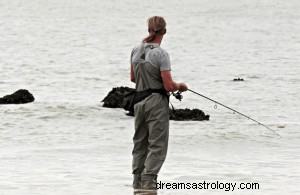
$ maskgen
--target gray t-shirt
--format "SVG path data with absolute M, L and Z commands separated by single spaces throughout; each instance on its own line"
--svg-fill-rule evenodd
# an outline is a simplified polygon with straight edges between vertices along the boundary
M 170 58 L 168 53 L 157 44 L 149 43 L 145 43 L 145 44 L 141 44 L 137 46 L 134 47 L 131 53 L 131 58 L 130 63 L 133 64 L 137 62 L 140 58 L 143 52 L 142 47 L 144 45 L 145 54 L 145 60 L 150 63 L 154 66 L 160 69 L 160 71 L 172 70 L 171 69 Z

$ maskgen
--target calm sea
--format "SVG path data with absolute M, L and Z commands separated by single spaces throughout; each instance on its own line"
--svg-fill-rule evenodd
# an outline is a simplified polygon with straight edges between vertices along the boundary
M 300 194 L 300 101 L 300 1 L 296 0 L 170 0 L 160 1 L 130 0 L 117 1 L 89 0 L 0 0 L 0 98 L 19 89 L 28 89 L 36 98 L 35 102 L 23 105 L 0 105 L 0 195 L 99 195 L 132 194 L 131 156 L 133 129 L 133 118 L 126 116 L 124 110 L 103 108 L 101 101 L 113 87 L 124 86 L 135 87 L 129 80 L 129 58 L 132 47 L 147 35 L 146 21 L 149 16 L 160 15 L 165 17 L 168 31 L 161 46 L 171 55 L 173 80 L 186 82 L 189 88 L 235 109 L 268 126 L 283 137 L 280 138 L 269 130 L 221 106 L 214 107 L 214 103 L 189 92 L 184 93 L 182 102 L 170 98 L 176 108 L 198 108 L 211 116 L 210 121 L 200 122 L 170 122 L 170 138 L 168 156 L 157 180 L 166 183 L 238 183 L 259 183 L 259 189 L 236 189 L 228 193 L 223 189 L 182 190 L 170 189 L 159 190 L 159 194 Z M 233 82 L 233 78 L 243 78 L 245 82 Z

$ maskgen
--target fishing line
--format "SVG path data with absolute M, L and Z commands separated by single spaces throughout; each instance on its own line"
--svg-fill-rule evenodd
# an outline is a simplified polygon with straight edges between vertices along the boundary
M 214 100 L 203 95 L 192 90 L 188 89 L 188 91 L 189 91 L 200 96 L 205 98 L 215 103 L 214 109 L 215 108 L 216 109 L 217 108 L 217 104 L 218 104 L 226 108 L 231 110 L 235 113 L 237 113 L 257 123 L 258 124 L 263 126 L 274 133 L 275 134 L 279 136 L 281 138 L 283 137 L 276 132 L 267 126 L 250 117 L 246 115 L 241 113 L 241 112 L 235 110 L 225 105 Z

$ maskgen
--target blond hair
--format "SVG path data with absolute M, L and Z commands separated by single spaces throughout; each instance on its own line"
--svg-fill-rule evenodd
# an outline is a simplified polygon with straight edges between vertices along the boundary
M 145 39 L 144 37 L 143 42 L 147 42 L 146 43 L 153 41 L 155 39 L 156 35 L 163 35 L 165 32 L 166 27 L 166 23 L 163 17 L 157 16 L 152 16 L 154 17 L 150 17 L 147 21 L 148 25 L 148 30 L 149 34 Z

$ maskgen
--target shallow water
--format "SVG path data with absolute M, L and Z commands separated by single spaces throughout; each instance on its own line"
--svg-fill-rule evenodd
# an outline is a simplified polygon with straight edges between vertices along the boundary
M 115 1 L 49 0 L 42 1 L 0 0 L 0 97 L 22 88 L 28 89 L 36 98 L 34 103 L 22 105 L 0 105 L 0 194 L 132 194 L 131 183 L 131 156 L 133 129 L 133 118 L 126 116 L 124 110 L 103 108 L 101 101 L 114 86 L 135 86 L 129 82 L 129 57 L 132 46 L 137 43 L 145 36 L 147 16 L 162 15 L 166 18 L 168 31 L 162 45 L 171 55 L 173 78 L 178 81 L 185 81 L 191 89 L 231 107 L 267 125 L 281 135 L 281 139 L 267 129 L 251 121 L 220 106 L 214 109 L 214 103 L 188 92 L 183 94 L 184 98 L 182 102 L 170 99 L 176 108 L 199 108 L 211 116 L 210 121 L 198 122 L 187 122 L 171 121 L 169 150 L 167 158 L 158 178 L 161 182 L 255 182 L 260 184 L 260 190 L 235 190 L 229 194 L 299 194 L 300 165 L 300 111 L 299 106 L 300 76 L 300 2 L 295 0 L 254 0 L 238 1 L 234 0 L 186 1 L 173 0 L 151 2 L 138 0 Z M 224 194 L 224 190 L 175 190 L 165 189 L 159 190 L 158 194 Z M 232 82 L 237 77 L 244 78 L 245 82 Z M 286 128 L 277 128 L 282 125 Z

